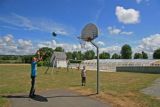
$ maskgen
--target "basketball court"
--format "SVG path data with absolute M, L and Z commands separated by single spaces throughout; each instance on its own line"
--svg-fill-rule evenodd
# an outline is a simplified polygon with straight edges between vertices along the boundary
M 58 90 L 50 91 L 42 93 L 42 92 L 35 96 L 35 98 L 29 98 L 27 94 L 19 94 L 7 96 L 3 96 L 7 98 L 11 101 L 11 107 L 112 107 L 109 104 L 105 103 L 102 102 L 92 98 L 89 96 L 93 96 L 96 94 L 81 95 L 78 93 L 72 91 L 70 90 L 60 89 Z

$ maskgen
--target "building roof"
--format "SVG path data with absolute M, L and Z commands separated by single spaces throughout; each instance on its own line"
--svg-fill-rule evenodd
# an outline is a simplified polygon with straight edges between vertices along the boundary
M 99 62 L 100 64 L 104 64 L 109 65 L 111 64 L 115 66 L 123 65 L 128 66 L 134 66 L 132 65 L 137 66 L 150 66 L 151 65 L 160 63 L 160 61 L 159 60 L 149 59 L 100 59 Z M 97 60 L 95 59 L 93 60 L 86 60 L 81 63 L 85 64 L 96 64 Z
M 65 52 L 55 52 L 52 54 L 51 61 L 51 62 L 55 59 L 62 60 L 66 60 L 67 57 Z

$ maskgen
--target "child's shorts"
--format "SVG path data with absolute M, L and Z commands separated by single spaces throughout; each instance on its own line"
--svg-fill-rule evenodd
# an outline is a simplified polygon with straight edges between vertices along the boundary
M 82 83 L 86 83 L 86 77 L 82 77 Z

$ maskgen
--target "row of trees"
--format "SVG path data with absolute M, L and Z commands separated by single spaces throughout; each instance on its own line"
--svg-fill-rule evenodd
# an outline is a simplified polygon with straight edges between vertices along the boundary
M 140 53 L 136 53 L 133 55 L 131 54 L 133 54 L 131 46 L 130 46 L 126 44 L 122 46 L 120 54 L 115 53 L 111 55 L 110 53 L 104 52 L 100 53 L 99 57 L 101 58 L 99 59 L 132 59 L 132 57 L 135 59 L 148 59 L 148 54 L 143 51 Z M 83 53 L 81 51 L 67 52 L 66 51 L 67 59 L 78 60 L 88 60 L 95 59 L 96 57 L 96 55 L 94 51 L 93 50 L 89 50 Z M 31 63 L 32 58 L 33 56 L 37 56 L 37 54 L 33 55 L 0 55 L 0 63 L 6 61 L 6 62 L 11 61 L 12 63 L 15 59 L 15 62 L 20 63 L 18 62 L 25 63 Z M 62 52 L 64 52 L 64 49 L 61 47 L 56 47 L 56 49 L 54 50 L 52 48 L 44 47 L 39 49 L 41 55 L 43 55 L 43 61 L 44 63 L 48 63 L 49 59 L 50 61 L 51 55 L 52 55 L 54 51 Z M 155 50 L 153 54 L 153 59 L 160 59 L 160 48 L 156 50 Z M 42 54 L 45 53 L 44 55 Z
M 104 52 L 100 53 L 99 58 L 102 59 L 133 59 L 131 58 L 138 59 L 148 59 L 148 54 L 143 51 L 140 53 L 134 53 L 134 56 L 133 54 L 131 46 L 127 44 L 126 44 L 122 46 L 120 54 L 114 53 L 112 56 L 110 53 Z M 86 59 L 84 60 L 88 60 L 96 58 L 95 54 L 93 50 L 89 50 L 83 53 L 80 52 L 82 51 L 67 52 L 67 55 L 68 59 L 73 59 L 82 60 Z M 160 59 L 160 47 L 159 49 L 155 50 L 153 54 L 153 59 Z
M 33 56 L 37 56 L 37 54 L 33 55 L 0 55 L 0 63 L 31 63 L 32 59 Z M 49 61 L 51 56 L 53 52 L 54 51 L 64 51 L 64 49 L 60 47 L 58 47 L 54 50 L 51 48 L 45 47 L 43 48 L 41 48 L 39 49 L 41 56 L 44 52 L 45 54 L 43 56 L 43 64 L 46 65 L 48 64 L 48 60 Z
M 130 46 L 126 44 L 126 45 L 123 46 L 121 50 L 121 55 L 122 59 L 131 59 L 132 57 L 132 51 L 131 46 Z M 143 50 L 141 53 L 135 53 L 134 55 L 134 59 L 148 59 L 148 57 L 147 52 L 146 54 Z M 160 59 L 160 48 L 158 49 L 156 49 L 153 53 L 153 59 Z
M 127 43 L 126 45 L 122 46 L 121 53 L 121 58 L 124 59 L 132 59 L 132 50 L 131 45 L 130 47 Z M 141 53 L 135 53 L 134 55 L 134 59 L 148 59 L 148 57 L 147 52 L 146 54 L 143 50 Z
M 126 45 L 123 46 L 121 50 L 121 54 L 114 53 L 112 56 L 110 53 L 104 52 L 100 53 L 99 56 L 100 59 L 131 59 L 132 57 L 132 50 L 130 46 L 126 44 Z M 80 52 L 82 51 L 67 52 L 67 58 L 70 59 L 85 60 L 83 59 L 87 60 L 94 59 L 96 58 L 95 53 L 93 50 L 89 50 L 83 53 Z M 142 53 L 135 53 L 134 55 L 134 59 L 148 59 L 148 57 L 147 53 L 146 53 L 142 51 Z
M 31 62 L 33 55 L 0 55 L 0 63 L 31 63 Z
M 148 57 L 147 52 L 146 54 L 143 50 L 141 53 L 134 53 L 134 56 L 133 54 L 131 46 L 127 44 L 126 44 L 122 46 L 120 54 L 115 53 L 111 55 L 110 53 L 104 52 L 100 53 L 99 58 L 102 59 L 133 59 L 131 58 L 138 59 L 148 59 Z M 96 57 L 96 55 L 94 51 L 93 50 L 89 50 L 83 53 L 80 51 L 66 52 L 67 56 L 67 59 L 80 60 L 88 60 L 95 59 Z M 44 47 L 46 48 L 41 48 L 40 51 L 42 52 L 44 52 L 42 51 L 47 52 L 44 57 L 44 60 L 49 60 L 51 55 L 52 55 L 53 51 L 64 52 L 64 49 L 62 47 L 58 47 L 54 50 L 51 48 L 50 48 Z M 153 56 L 154 59 L 160 59 L 160 49 L 158 49 L 154 51 Z

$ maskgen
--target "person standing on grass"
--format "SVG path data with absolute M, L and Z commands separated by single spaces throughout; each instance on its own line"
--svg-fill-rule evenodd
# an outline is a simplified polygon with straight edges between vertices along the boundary
M 40 53 L 41 52 L 37 51 L 38 57 L 39 58 L 33 57 L 31 65 L 31 87 L 29 95 L 30 98 L 31 96 L 31 98 L 35 96 L 35 79 L 37 75 L 37 62 L 41 61 L 42 59 L 42 57 L 40 57 Z
M 82 84 L 82 86 L 85 86 L 86 82 L 86 69 L 84 65 L 83 68 L 81 71 Z

